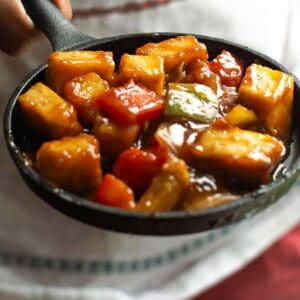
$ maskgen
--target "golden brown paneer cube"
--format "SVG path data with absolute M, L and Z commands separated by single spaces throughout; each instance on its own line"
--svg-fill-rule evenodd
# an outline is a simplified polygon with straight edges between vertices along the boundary
M 166 72 L 169 73 L 177 66 L 182 62 L 186 64 L 196 59 L 206 60 L 208 59 L 208 55 L 206 47 L 203 43 L 201 43 L 193 36 L 188 35 L 186 36 L 179 36 L 175 38 L 168 39 L 158 43 L 148 43 L 141 47 L 136 50 L 136 55 L 147 55 L 154 54 L 160 56 L 164 59 L 164 67 Z
M 291 94 L 284 97 L 275 105 L 273 109 L 270 110 L 268 114 L 267 113 L 263 119 L 264 125 L 268 133 L 276 137 L 285 142 L 289 142 L 291 138 L 292 133 L 293 111 L 293 92 L 294 91 L 290 90 Z
M 123 82 L 127 82 L 132 78 L 136 83 L 140 83 L 142 84 L 160 96 L 163 94 L 164 89 L 164 85 L 165 75 L 163 65 L 163 59 L 156 55 L 133 55 L 125 54 L 121 57 L 120 66 L 120 78 Z
M 276 138 L 266 134 L 245 130 L 230 126 L 219 118 L 210 128 L 202 133 L 198 138 L 192 151 L 196 161 L 197 167 L 202 171 L 209 172 L 230 174 L 249 183 L 265 183 L 270 181 L 272 172 L 282 158 L 285 152 L 285 148 L 282 142 L 278 141 Z
M 100 165 L 100 159 L 99 144 L 97 140 L 94 136 L 83 133 L 73 137 L 67 137 L 57 140 L 44 143 L 37 152 L 35 166 L 41 176 L 56 184 L 60 187 L 72 192 L 80 194 L 89 192 L 97 187 L 101 180 L 102 173 Z
M 131 147 L 137 140 L 141 130 L 141 125 L 139 124 L 125 125 L 104 117 L 100 115 L 98 115 L 95 120 L 94 124 L 93 133 L 98 140 L 101 144 L 101 154 L 107 158 L 111 159 L 115 159 L 121 152 Z
M 25 120 L 32 129 L 43 136 L 54 139 L 66 136 L 72 136 L 81 132 L 82 130 L 81 126 L 78 121 L 76 111 L 72 105 L 64 100 L 48 87 L 42 83 L 38 83 L 30 87 L 30 89 L 20 96 L 18 100 Z
M 92 72 L 90 73 L 76 77 L 71 80 L 67 82 L 64 88 L 64 98 L 74 106 L 77 112 L 79 120 L 81 121 L 81 123 L 88 127 L 92 126 L 96 115 L 99 110 L 95 100 L 96 98 L 108 90 L 109 86 L 107 82 L 96 73 Z
M 75 77 L 83 75 L 88 73 L 93 72 L 97 73 L 103 79 L 108 81 L 113 80 L 115 65 L 112 52 L 82 50 L 80 51 L 54 52 L 50 55 L 48 61 L 47 80 L 50 87 L 59 94 L 62 95 L 65 83 Z
M 292 76 L 277 70 L 273 70 L 270 68 L 255 64 L 248 67 L 239 88 L 239 97 L 238 101 L 245 106 L 253 110 L 260 118 L 268 133 L 284 141 L 288 141 L 290 137 L 292 120 L 293 106 L 294 80 Z

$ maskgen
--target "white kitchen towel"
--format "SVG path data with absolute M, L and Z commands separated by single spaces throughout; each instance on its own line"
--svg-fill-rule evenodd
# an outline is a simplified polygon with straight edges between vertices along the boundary
M 31 192 L 19 176 L 9 157 L 1 130 L 0 137 L 0 179 L 0 300 L 40 299 L 117 300 L 121 299 L 156 300 L 181 300 L 203 291 L 242 267 L 300 221 L 300 200 L 297 196 L 300 191 L 300 184 L 296 185 L 278 202 L 262 213 L 242 223 L 207 233 L 175 237 L 148 237 L 120 234 L 102 230 L 83 224 L 63 215 L 47 205 Z M 125 33 L 163 31 L 184 32 L 214 36 L 231 40 L 261 51 L 279 61 L 296 74 L 300 76 L 300 47 L 297 36 L 300 25 L 297 16 L 300 12 L 299 1 L 295 0 L 241 0 L 211 1 L 197 0 L 149 0 L 89 1 L 73 1 L 75 11 L 74 25 L 97 38 Z M 34 67 L 45 61 L 51 49 L 45 38 L 29 53 L 18 59 L 0 54 L 0 107 L 2 116 L 6 100 L 22 77 Z

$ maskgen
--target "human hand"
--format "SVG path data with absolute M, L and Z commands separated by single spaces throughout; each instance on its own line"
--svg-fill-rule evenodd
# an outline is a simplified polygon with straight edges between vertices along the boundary
M 35 27 L 29 16 L 27 15 L 23 6 L 20 0 L 0 0 L 0 49 L 10 55 L 18 55 L 23 52 L 30 47 L 30 45 L 39 35 L 39 31 Z M 70 0 L 51 0 L 67 18 L 71 20 L 72 14 L 72 10 Z

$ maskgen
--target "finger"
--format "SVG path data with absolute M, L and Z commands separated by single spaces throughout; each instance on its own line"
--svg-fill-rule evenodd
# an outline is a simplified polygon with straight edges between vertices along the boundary
M 36 36 L 38 32 L 35 28 L 32 22 L 26 13 L 25 10 L 20 1 L 17 0 L 15 1 L 4 2 L 4 0 L 0 0 L 0 5 L 2 8 L 0 11 L 0 48 L 9 54 L 14 55 L 18 55 L 20 50 L 27 44 Z
M 17 56 L 26 51 L 36 39 L 41 35 L 26 12 L 20 0 L 13 0 L 9 1 L 5 0 L 0 0 L 0 7 L 4 8 L 6 9 L 0 9 L 0 49 L 10 55 Z M 72 16 L 72 10 L 71 5 L 69 0 L 52 0 L 53 2 L 69 20 Z
M 70 1 L 71 0 L 53 0 L 53 2 L 59 9 L 67 19 L 71 19 L 72 17 L 72 7 Z

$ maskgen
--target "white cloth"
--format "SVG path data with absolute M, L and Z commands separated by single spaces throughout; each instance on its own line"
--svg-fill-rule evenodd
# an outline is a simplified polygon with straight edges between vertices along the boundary
M 0 300 L 42 299 L 120 300 L 182 300 L 204 291 L 244 265 L 259 254 L 284 233 L 300 221 L 300 201 L 297 195 L 300 191 L 300 184 L 296 185 L 277 203 L 262 213 L 249 220 L 233 226 L 207 233 L 175 237 L 144 237 L 107 232 L 78 222 L 54 210 L 34 195 L 22 181 L 8 155 L 1 130 L 0 162 Z M 88 18 L 76 18 L 74 22 L 76 26 L 96 37 L 101 37 L 127 33 L 162 31 L 185 32 L 215 36 L 231 40 L 249 46 L 266 54 L 281 62 L 298 76 L 300 75 L 300 48 L 297 33 L 300 23 L 296 16 L 300 14 L 300 5 L 298 0 L 230 0 L 222 1 L 187 0 L 170 2 L 167 6 L 163 1 L 156 1 L 158 5 L 151 8 L 131 11 L 124 13 L 109 13 Z M 15 86 L 32 68 L 45 61 L 50 50 L 48 42 L 44 40 L 28 54 L 17 60 L 0 53 L 0 108 L 2 116 L 6 101 Z M 129 7 L 128 3 L 144 3 L 149 1 L 142 0 L 88 1 L 73 1 L 75 9 L 95 11 L 93 8 Z

